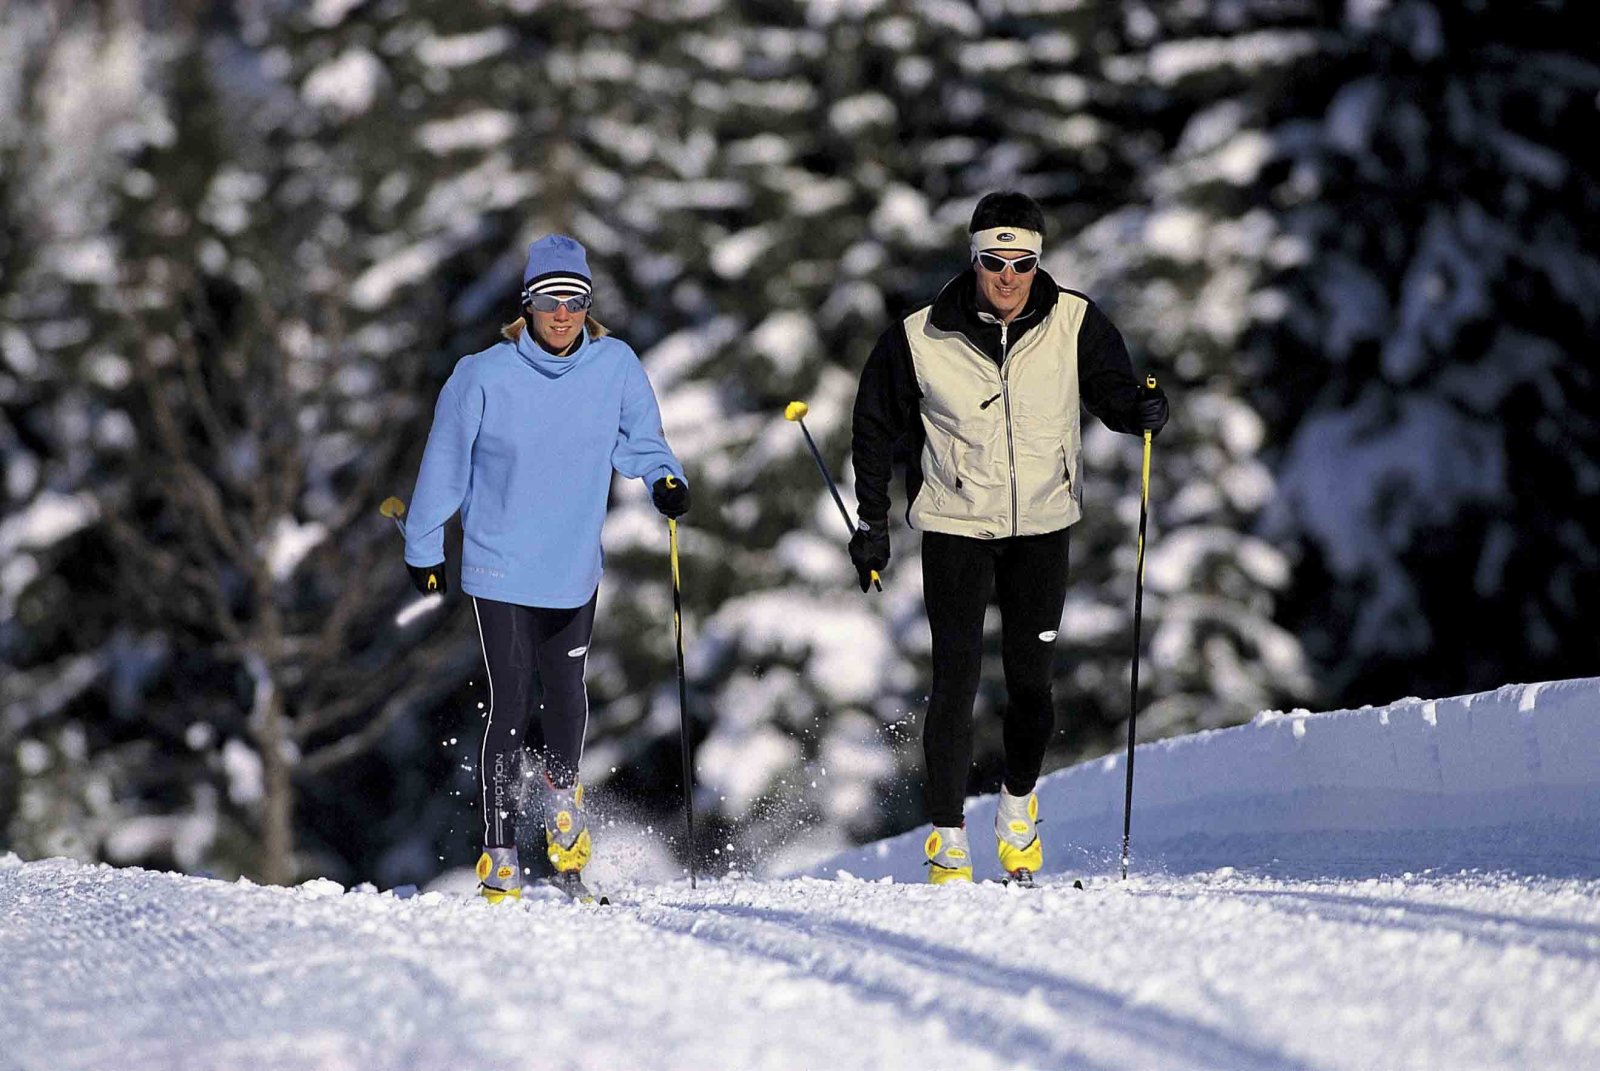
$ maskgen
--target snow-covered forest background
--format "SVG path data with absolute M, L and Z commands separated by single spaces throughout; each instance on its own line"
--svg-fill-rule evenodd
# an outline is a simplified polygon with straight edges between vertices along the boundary
M 476 855 L 473 774 L 485 688 L 470 607 L 458 599 L 413 619 L 399 538 L 377 503 L 411 487 L 436 393 L 457 357 L 489 345 L 513 309 L 526 242 L 554 229 L 585 241 L 597 276 L 595 316 L 640 351 L 696 497 L 682 534 L 690 699 L 707 867 L 769 866 L 906 829 L 921 820 L 918 730 L 929 666 L 915 536 L 899 527 L 883 595 L 859 595 L 835 510 L 783 405 L 801 397 L 830 467 L 845 475 L 854 380 L 877 333 L 963 267 L 967 216 L 984 191 L 1020 188 L 1047 208 L 1046 268 L 1103 305 L 1174 402 L 1154 455 L 1140 737 L 1239 723 L 1263 708 L 1334 708 L 1594 674 L 1600 659 L 1600 387 L 1594 350 L 1600 322 L 1600 50 L 1581 2 L 929 0 L 633 0 L 584 4 L 513 0 L 0 0 L 0 849 L 229 875 L 419 883 Z M 678 721 L 666 531 L 640 486 L 617 484 L 606 532 L 608 567 L 589 675 L 593 716 L 584 773 L 597 807 L 681 855 Z M 1058 731 L 1046 769 L 1117 748 L 1126 727 L 1139 446 L 1096 425 L 1086 433 L 1088 487 L 1057 662 Z M 998 658 L 981 695 L 975 792 L 998 784 Z

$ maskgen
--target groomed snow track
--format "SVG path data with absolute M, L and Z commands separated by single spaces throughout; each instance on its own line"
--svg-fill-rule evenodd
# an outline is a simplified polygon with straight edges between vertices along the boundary
M 316 880 L 290 890 L 54 860 L 0 860 L 0 1069 L 143 1069 L 918 1068 L 1586 1068 L 1600 1065 L 1600 733 L 1600 681 L 1573 681 L 1363 711 L 1263 716 L 1250 726 L 1146 746 L 1139 753 L 1134 876 L 1118 882 L 1111 865 L 1120 831 L 1121 764 L 1097 761 L 1051 776 L 1040 789 L 1051 853 L 1039 891 L 995 886 L 934 889 L 921 884 L 915 833 L 826 861 L 801 878 L 619 886 L 611 908 L 575 906 L 550 890 L 500 907 L 438 891 L 408 898 Z M 988 822 L 981 799 L 968 809 L 976 847 Z

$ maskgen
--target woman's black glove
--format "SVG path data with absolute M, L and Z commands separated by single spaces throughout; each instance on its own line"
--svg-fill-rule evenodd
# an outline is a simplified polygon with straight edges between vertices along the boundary
M 872 582 L 874 572 L 883 572 L 890 559 L 890 543 L 887 520 L 874 521 L 858 520 L 857 528 L 849 543 L 849 553 L 857 572 L 861 590 L 867 592 Z
M 1153 437 L 1158 434 L 1168 421 L 1170 414 L 1170 407 L 1164 391 L 1159 385 L 1152 387 L 1142 383 L 1138 385 L 1135 406 L 1135 426 L 1138 431 L 1150 431 Z
M 406 567 L 414 585 L 421 594 L 444 594 L 447 590 L 445 563 L 441 561 L 437 565 L 426 567 L 413 566 L 407 563 Z
M 690 507 L 690 494 L 688 485 L 684 480 L 670 476 L 658 479 L 652 487 L 652 498 L 655 508 L 662 514 L 670 519 L 676 519 L 687 513 Z

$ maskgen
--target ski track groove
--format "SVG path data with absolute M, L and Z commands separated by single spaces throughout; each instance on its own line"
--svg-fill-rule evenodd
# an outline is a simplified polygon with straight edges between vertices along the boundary
M 564 933 L 620 951 L 625 972 L 564 983 L 547 954 L 514 973 L 515 988 L 535 994 L 551 983 L 569 1007 L 602 1012 L 607 1028 L 595 1038 L 562 1035 L 554 1068 L 639 1067 L 635 1023 L 663 1030 L 675 1067 L 827 1067 L 896 1067 L 1066 1068 L 1105 1071 L 1152 1068 L 1308 1071 L 1315 1067 L 1594 1067 L 1580 1055 L 1600 1051 L 1600 998 L 1580 997 L 1600 966 L 1600 907 L 1587 883 L 1538 888 L 1487 876 L 1455 884 L 1276 884 L 1245 877 L 1127 883 L 1087 894 L 1055 882 L 1034 893 L 994 887 L 931 897 L 925 887 L 736 885 L 617 887 L 611 907 L 573 905 L 554 892 L 494 910 L 465 895 L 410 902 L 318 890 L 271 890 L 142 871 L 91 871 L 48 862 L 18 872 L 0 868 L 0 1071 L 256 1071 L 400 1071 L 462 1067 L 509 1071 L 523 1063 L 482 1040 L 494 1036 L 523 1054 L 551 1036 L 528 1022 L 523 1004 L 473 965 Z M 1382 1021 L 1400 1047 L 1389 1064 L 1371 1035 L 1350 1050 L 1306 1049 L 1281 1014 L 1263 1014 L 1262 993 L 1277 993 L 1302 1015 L 1345 1014 L 1353 1025 Z M 1450 986 L 1454 974 L 1408 961 L 1438 953 L 1437 936 L 1471 984 L 1417 1029 L 1378 1010 L 1395 985 Z M 691 1025 L 658 1009 L 660 978 L 684 971 L 711 986 Z M 1483 1002 L 1507 961 L 1514 979 L 1552 997 L 1496 1016 Z M 1254 969 L 1216 925 L 1255 935 L 1273 966 Z M 1372 947 L 1359 979 L 1340 978 L 1338 948 Z M 749 978 L 774 985 L 780 1000 L 732 1006 Z M 1351 981 L 1371 982 L 1349 1000 L 1312 1005 L 1307 980 L 1330 995 Z M 1095 917 L 1135 942 L 1105 959 Z M 6 1016 L 9 999 L 19 1008 L 48 1007 L 48 1018 Z M 1480 1049 L 1432 1039 L 1466 1028 Z M 1553 1053 L 1579 1062 L 1516 1062 L 1518 1054 Z M 703 1031 L 708 1021 L 731 1030 L 742 1049 Z M 1176 963 L 1149 955 L 1150 941 L 1179 950 Z M 782 1030 L 761 1016 L 784 1015 Z
M 1313 1071 L 1288 1054 L 1227 1036 L 1200 1022 L 1136 1003 L 1125 997 L 1047 971 L 995 964 L 969 952 L 858 923 L 819 920 L 797 911 L 751 906 L 658 904 L 638 907 L 641 919 L 653 925 L 735 951 L 761 956 L 852 987 L 920 1016 L 925 1005 L 947 1021 L 959 1022 L 952 1036 L 990 1047 L 1018 1067 L 1063 1066 L 1093 1071 L 1148 1065 L 1137 1050 L 1117 1063 L 1095 1062 L 1083 1046 L 1060 1041 L 1061 1027 L 1080 1032 L 1086 1020 L 1094 1030 L 1143 1048 L 1166 1065 L 1234 1071 Z M 1036 992 L 1060 1021 L 1047 1026 L 1020 1022 L 1005 1015 L 1005 1004 L 1029 1000 Z M 990 995 L 986 1010 L 970 1007 L 975 989 Z M 830 939 L 834 949 L 820 953 L 812 947 L 821 935 Z M 928 985 L 939 992 L 933 999 L 917 990 Z M 1021 994 L 996 979 L 1022 983 Z M 868 966 L 874 957 L 890 961 L 883 966 Z
M 267 917 L 254 919 L 255 931 L 246 933 L 229 923 L 228 913 L 238 908 L 198 879 L 179 879 L 195 882 L 182 914 L 161 902 L 143 880 L 110 902 L 63 894 L 50 914 L 47 934 L 31 933 L 20 951 L 0 938 L 0 962 L 21 975 L 29 960 L 49 962 L 48 985 L 75 1041 L 69 1051 L 24 1023 L 7 1024 L 8 1049 L 54 1053 L 48 1065 L 57 1069 L 161 1066 L 173 1069 L 419 1067 L 466 1056 L 458 1047 L 446 1055 L 430 1038 L 431 1022 L 454 1020 L 455 991 L 405 954 L 374 941 L 358 953 L 349 946 L 361 938 L 338 924 Z M 410 1009 L 425 1007 L 439 1014 L 423 1020 L 391 1020 L 361 984 L 346 984 L 381 961 L 384 994 Z M 284 958 L 277 938 L 291 932 L 301 936 L 326 934 L 330 954 Z M 260 1058 L 254 1051 L 266 1035 L 279 1044 L 280 1030 L 298 1025 L 308 1033 L 296 1042 L 303 1055 L 284 1053 L 281 1060 Z M 42 896 L 0 881 L 0 918 Z M 108 1005 L 118 1008 L 112 1030 L 104 1022 Z M 84 955 L 84 942 L 101 947 L 100 954 Z M 63 1024 L 57 1019 L 49 1032 L 59 1036 Z
M 1499 948 L 1530 947 L 1540 952 L 1587 963 L 1600 958 L 1600 926 L 1574 921 L 1524 917 L 1467 909 L 1449 905 L 1408 902 L 1394 899 L 1310 891 L 1243 889 L 1221 894 L 1261 900 L 1282 913 L 1320 918 L 1332 922 L 1420 933 L 1448 930 L 1473 943 Z

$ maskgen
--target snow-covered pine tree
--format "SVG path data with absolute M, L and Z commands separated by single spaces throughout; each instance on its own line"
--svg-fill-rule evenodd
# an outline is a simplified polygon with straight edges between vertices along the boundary
M 1579 239 L 1596 200 L 1570 118 L 1593 107 L 1595 58 L 1572 52 L 1575 9 L 1561 4 L 1520 12 L 1407 1 L 1328 9 L 1314 3 L 1127 9 L 1124 51 L 1105 68 L 1136 120 L 1170 139 L 1142 179 L 1138 199 L 1086 231 L 1076 253 L 1084 270 L 1124 296 L 1126 326 L 1152 354 L 1167 353 L 1185 402 L 1156 470 L 1180 478 L 1158 520 L 1150 574 L 1161 622 L 1151 640 L 1155 673 L 1206 677 L 1220 690 L 1214 711 L 1306 695 L 1290 634 L 1314 654 L 1320 703 L 1349 704 L 1582 672 L 1581 614 L 1596 549 L 1576 505 L 1599 477 L 1592 379 L 1565 346 L 1593 330 L 1596 261 Z M 1238 659 L 1254 644 L 1265 654 L 1259 675 Z M 1481 616 L 1455 613 L 1463 598 L 1487 608 Z M 1213 446 L 1186 437 L 1203 430 Z
M 1515 681 L 1590 674 L 1600 649 L 1592 608 L 1600 594 L 1600 542 L 1589 506 L 1600 487 L 1600 390 L 1589 342 L 1600 327 L 1600 261 L 1589 238 L 1600 225 L 1600 183 L 1589 157 L 1600 62 L 1583 4 L 1469 5 L 1409 1 L 1349 6 L 1333 40 L 1298 74 L 1286 96 L 1294 108 L 1269 111 L 1260 188 L 1299 254 L 1267 291 L 1288 313 L 1263 329 L 1252 347 L 1258 367 L 1278 370 L 1271 420 L 1285 447 L 1269 532 L 1298 558 L 1294 587 L 1281 618 L 1325 665 L 1329 697 L 1351 705 L 1411 694 L 1453 694 Z
M 1095 85 L 1121 158 L 1133 160 L 1139 175 L 1116 209 L 1082 228 L 1055 266 L 1102 302 L 1128 338 L 1138 371 L 1155 373 L 1175 401 L 1175 418 L 1155 446 L 1152 473 L 1152 522 L 1146 589 L 1148 710 L 1140 716 L 1141 737 L 1233 723 L 1260 709 L 1305 699 L 1313 688 L 1299 641 L 1276 622 L 1278 604 L 1291 579 L 1285 554 L 1252 531 L 1254 520 L 1275 494 L 1261 394 L 1272 389 L 1240 356 L 1257 324 L 1282 308 L 1258 292 L 1301 248 L 1284 236 L 1254 188 L 1266 149 L 1249 118 L 1278 100 L 1282 86 L 1319 40 L 1305 23 L 1312 6 L 1167 7 L 1135 4 L 1122 8 L 1118 24 L 1102 29 Z M 1064 634 L 1088 644 L 1074 677 L 1079 687 L 1096 695 L 1101 716 L 1126 717 L 1127 677 L 1104 672 L 1113 651 L 1126 650 L 1139 456 L 1096 427 L 1085 442 L 1091 465 L 1119 473 L 1122 497 L 1115 526 L 1087 521 L 1074 548 L 1079 576 L 1090 583 L 1070 599 Z
M 1326 702 L 1388 696 L 1402 666 L 1448 689 L 1470 683 L 1419 646 L 1461 647 L 1493 678 L 1571 673 L 1596 550 L 1578 505 L 1596 484 L 1593 380 L 1561 345 L 1594 327 L 1594 264 L 1580 242 L 1596 198 L 1572 131 L 1595 95 L 1593 57 L 1572 53 L 1571 6 L 1513 13 L 1402 2 L 1087 5 L 1041 0 L 927 4 L 472 4 L 246 4 L 213 21 L 185 8 L 4 5 L 0 199 L 11 241 L 0 252 L 4 574 L 0 574 L 0 757 L 32 800 L 0 799 L 8 841 L 45 846 L 64 829 L 89 830 L 83 853 L 228 871 L 249 864 L 264 750 L 246 713 L 268 679 L 293 730 L 300 834 L 321 867 L 416 881 L 471 827 L 461 789 L 482 690 L 467 617 L 439 615 L 400 633 L 390 618 L 408 599 L 392 530 L 371 508 L 409 487 L 434 395 L 456 358 L 487 346 L 511 311 L 526 241 L 547 230 L 572 230 L 590 246 L 604 321 L 643 353 L 697 494 L 683 544 L 702 814 L 738 862 L 804 830 L 820 845 L 868 836 L 917 821 L 915 728 L 927 674 L 915 534 L 899 529 L 888 591 L 867 600 L 854 591 L 839 520 L 782 405 L 799 396 L 831 468 L 848 476 L 848 413 L 858 371 L 877 332 L 963 266 L 964 223 L 977 195 L 1003 185 L 1032 192 L 1051 214 L 1050 271 L 1105 305 L 1178 404 L 1158 446 L 1149 596 L 1148 732 L 1218 724 L 1310 693 L 1296 629 L 1333 668 Z M 609 570 L 592 674 L 591 778 L 663 817 L 676 812 L 677 728 L 664 528 L 637 487 L 618 486 L 606 537 Z M 1113 746 L 1125 705 L 1138 445 L 1090 428 L 1088 516 L 1075 538 L 1053 763 Z M 1529 636 L 1492 634 L 1438 608 L 1466 586 Z M 56 753 L 101 771 L 77 787 L 51 774 Z M 1397 462 L 1413 440 L 1453 461 L 1424 470 Z M 87 96 L 66 75 L 87 62 L 105 75 Z M 279 656 L 251 661 L 276 615 Z M 380 699 L 369 690 L 386 666 L 404 690 Z M 1349 481 L 1329 456 L 1367 465 Z M 980 738 L 981 786 L 996 742 Z M 216 503 L 238 530 L 206 521 Z M 384 762 L 355 755 L 377 738 Z M 112 575 L 99 561 L 147 564 Z
M 130 156 L 170 135 L 164 103 L 150 92 L 166 69 L 161 37 L 125 10 L 60 4 L 0 3 L 0 248 L 0 562 L 0 843 L 25 854 L 197 867 L 219 825 L 215 795 L 195 775 L 197 759 L 168 753 L 145 737 L 161 720 L 143 717 L 144 694 L 170 659 L 173 643 L 161 629 L 145 629 L 119 601 L 104 517 L 133 475 L 138 447 L 126 400 L 132 367 L 111 336 L 120 311 L 115 286 L 122 243 L 114 205 L 146 187 Z
M 326 129 L 283 77 L 293 73 L 292 57 L 244 49 L 227 24 L 177 11 L 149 45 L 163 61 L 144 73 L 142 106 L 159 108 L 160 135 L 107 147 L 129 176 L 99 204 L 116 244 L 110 266 L 77 296 L 100 315 L 92 325 L 93 354 L 124 373 L 89 396 L 122 404 L 134 449 L 118 481 L 103 459 L 94 490 L 104 562 L 98 577 L 123 625 L 171 639 L 163 662 L 148 673 L 132 724 L 96 719 L 160 758 L 128 793 L 171 809 L 174 795 L 206 791 L 242 837 L 212 828 L 200 848 L 205 866 L 282 881 L 295 876 L 299 851 L 337 859 L 384 817 L 362 803 L 393 790 L 385 772 L 377 792 L 352 793 L 349 766 L 415 708 L 426 709 L 454 690 L 473 664 L 464 642 L 412 651 L 394 617 L 405 577 L 377 566 L 394 558 L 395 533 L 374 511 L 407 443 L 395 420 L 423 408 L 413 399 L 438 311 L 437 290 L 424 289 L 403 307 L 370 312 L 360 304 L 360 177 L 342 164 L 366 145 L 320 146 Z M 332 801 L 297 829 L 296 805 L 318 799 Z

